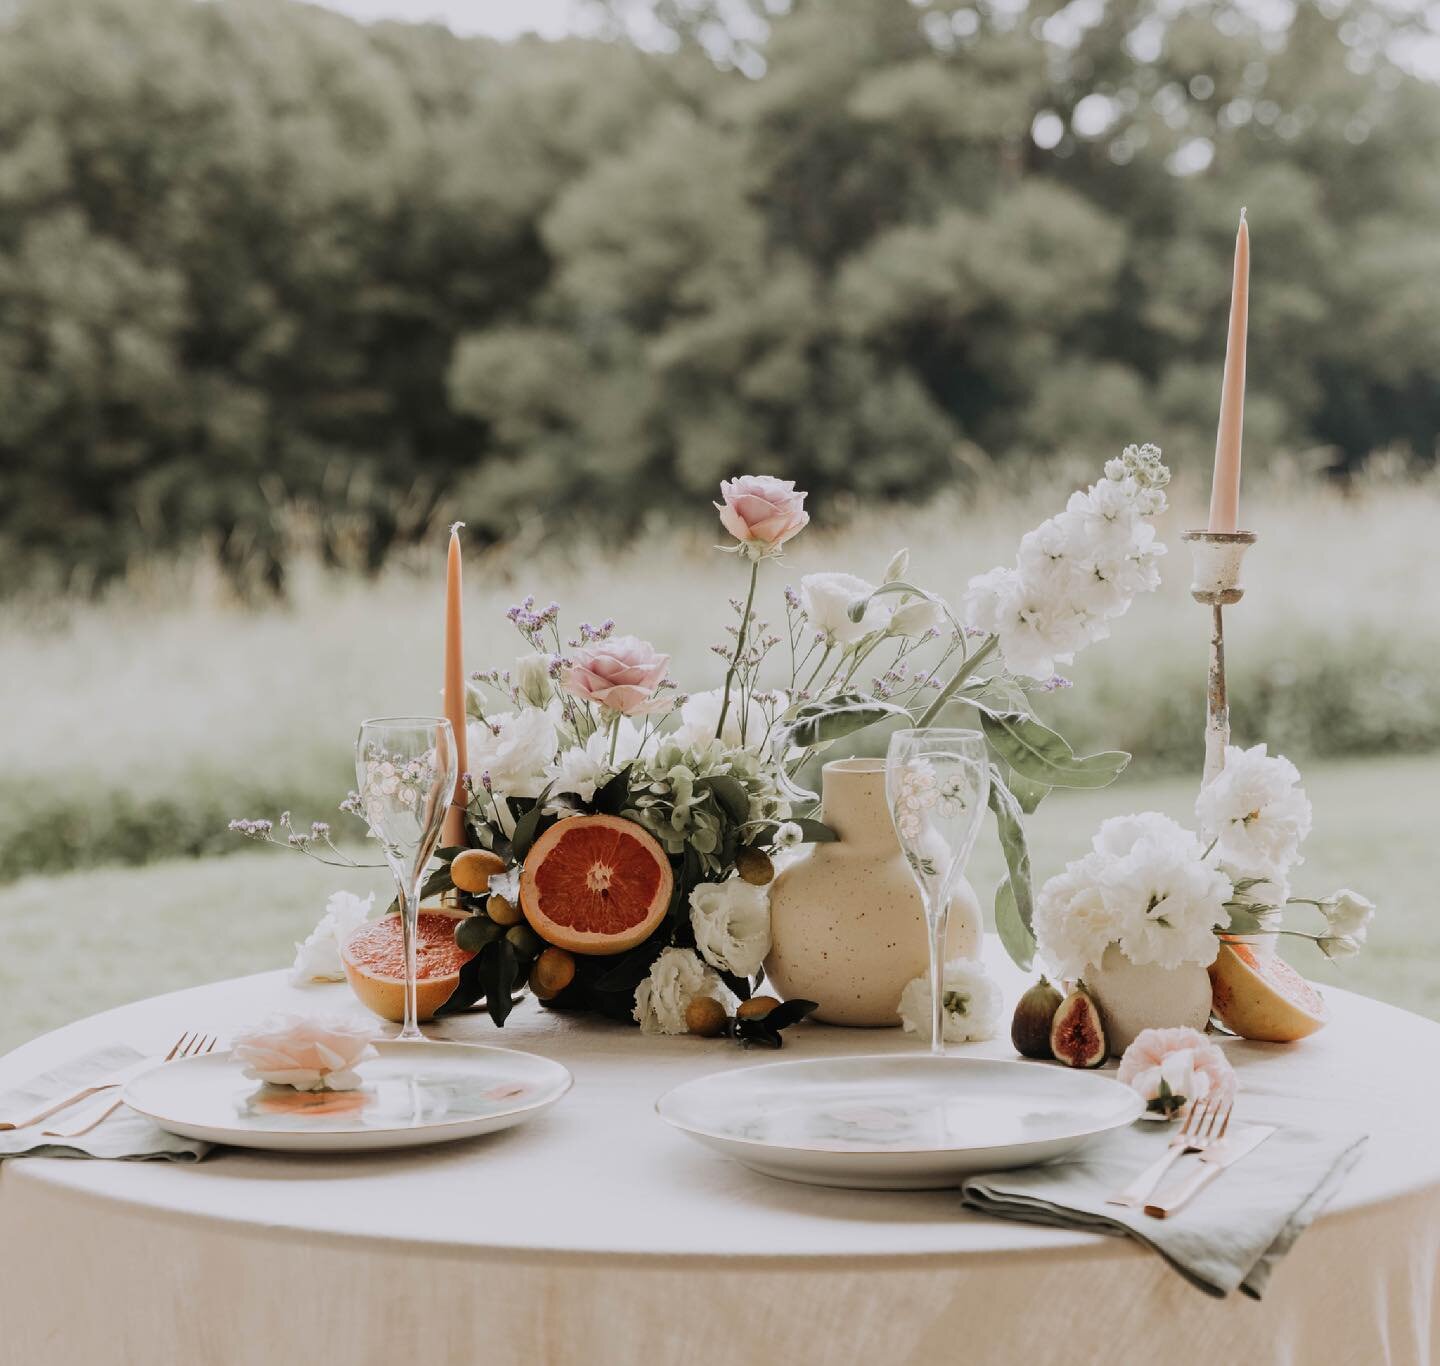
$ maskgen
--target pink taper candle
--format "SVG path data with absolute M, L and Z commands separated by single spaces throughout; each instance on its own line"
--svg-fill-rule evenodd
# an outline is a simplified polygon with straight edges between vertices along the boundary
M 448 553 L 445 610 L 444 713 L 451 723 L 457 751 L 458 774 L 464 775 L 467 769 L 466 718 L 466 686 L 463 662 L 462 595 L 462 559 L 458 531 L 465 524 L 457 522 L 451 528 Z M 458 779 L 453 801 L 446 813 L 442 829 L 442 845 L 449 847 L 465 844 L 463 816 L 466 800 L 463 776 Z
M 1249 235 L 1245 211 L 1242 207 L 1236 243 L 1231 306 L 1208 528 L 1209 532 L 1232 532 L 1237 531 L 1246 366 L 1249 270 Z

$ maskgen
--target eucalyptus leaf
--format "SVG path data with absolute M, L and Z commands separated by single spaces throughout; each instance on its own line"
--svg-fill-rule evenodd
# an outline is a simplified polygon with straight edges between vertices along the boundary
M 1020 966 L 1028 969 L 1033 961 L 1035 946 L 1033 934 L 1033 889 L 1030 862 L 1023 824 L 1023 814 L 1019 802 L 1006 785 L 1003 775 L 992 764 L 989 804 L 996 817 L 997 829 L 1009 874 L 997 892 L 996 909 L 997 929 L 1009 953 Z
M 1064 738 L 1034 718 L 1021 712 L 995 711 L 977 704 L 985 737 L 992 751 L 1021 777 L 1046 786 L 1085 789 L 1101 788 L 1111 784 L 1130 761 L 1130 754 L 1119 751 L 1108 751 L 1086 756 L 1076 756 Z
M 1023 970 L 1029 971 L 1033 965 L 1036 948 L 1036 943 L 1032 933 L 1026 926 L 1020 916 L 1010 879 L 1008 874 L 997 887 L 994 906 L 996 929 L 1002 943 L 1012 960 Z
M 1019 804 L 1024 814 L 1028 816 L 1034 813 L 1043 799 L 1052 790 L 1049 786 L 1033 781 L 1012 769 L 1006 776 L 1007 785 Z
M 909 716 L 904 708 L 860 693 L 841 693 L 817 703 L 807 703 L 798 709 L 785 728 L 789 744 L 803 749 L 825 744 L 854 733 L 889 717 Z

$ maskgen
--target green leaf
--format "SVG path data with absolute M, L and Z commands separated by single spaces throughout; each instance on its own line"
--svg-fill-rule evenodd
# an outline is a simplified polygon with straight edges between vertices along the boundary
M 1007 786 L 1001 773 L 992 764 L 989 804 L 996 817 L 997 829 L 1009 873 L 997 890 L 995 909 L 997 929 L 1008 952 L 1018 965 L 1028 970 L 1033 962 L 1036 946 L 1033 934 L 1033 893 L 1031 869 L 1020 804 Z
M 909 716 L 903 707 L 859 693 L 842 693 L 822 701 L 801 705 L 784 727 L 790 745 L 802 748 L 808 748 L 829 743 L 890 717 Z
M 803 998 L 793 998 L 785 1001 L 773 1008 L 764 1018 L 765 1023 L 778 1030 L 782 1030 L 802 1020 L 818 1008 L 818 1002 Z
M 808 818 L 797 818 L 792 822 L 801 829 L 803 836 L 803 842 L 825 843 L 832 842 L 837 842 L 840 838 L 835 830 L 820 821 Z
M 1006 782 L 1011 792 L 1016 798 L 1024 815 L 1032 815 L 1051 789 L 1048 785 L 1037 783 L 1012 769 L 1006 777 Z
M 896 581 L 882 585 L 866 596 L 857 598 L 847 606 L 847 616 L 850 621 L 858 624 L 862 621 L 869 604 L 874 599 L 886 594 L 908 594 L 923 598 L 932 597 L 926 591 L 905 581 Z
M 545 805 L 552 785 L 547 785 L 535 802 L 517 821 L 511 838 L 512 854 L 516 862 L 522 862 L 540 831 L 542 824 L 546 820 Z
M 437 895 L 454 889 L 449 863 L 445 863 L 430 873 L 421 885 L 420 894 L 421 899 Z M 397 895 L 386 908 L 386 914 L 399 913 L 399 900 Z
M 477 958 L 479 979 L 486 999 L 487 1011 L 497 1027 L 502 1027 L 512 1008 L 512 995 L 519 973 L 519 964 L 514 949 L 507 939 L 501 938 L 486 945 Z
M 1090 789 L 1108 786 L 1130 762 L 1130 755 L 1117 750 L 1079 757 L 1059 734 L 1024 713 L 993 711 L 982 706 L 980 710 L 983 732 L 992 751 L 1023 778 L 1045 786 Z
M 648 974 L 664 945 L 659 941 L 652 939 L 616 959 L 593 983 L 595 990 L 608 993 L 624 993 L 632 995 L 635 989 Z
M 749 795 L 742 783 L 730 774 L 718 774 L 703 780 L 701 785 L 708 786 L 724 814 L 734 823 L 742 824 L 748 819 L 750 807 Z
M 469 960 L 461 967 L 456 988 L 452 994 L 437 1010 L 437 1015 L 445 1015 L 458 1013 L 471 1008 L 483 994 L 483 988 L 479 975 L 479 960 L 477 956 Z
M 624 808 L 628 800 L 631 766 L 627 765 L 596 791 L 592 804 L 597 813 L 618 816 Z

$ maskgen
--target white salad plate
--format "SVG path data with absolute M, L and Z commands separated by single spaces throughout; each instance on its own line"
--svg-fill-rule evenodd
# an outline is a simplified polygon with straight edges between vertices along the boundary
M 573 1084 L 569 1070 L 552 1060 L 515 1050 L 450 1042 L 405 1043 L 379 1041 L 377 1057 L 358 1065 L 363 1085 L 352 1091 L 304 1092 L 254 1081 L 229 1053 L 204 1055 L 169 1062 L 132 1080 L 124 1089 L 123 1101 L 168 1132 L 228 1146 L 290 1151 L 333 1152 L 403 1148 L 473 1137 L 521 1124 L 559 1101 Z
M 958 1185 L 967 1175 L 1035 1164 L 1063 1155 L 1095 1136 L 1132 1123 L 1143 1111 L 1143 1102 L 1132 1089 L 1092 1073 L 1030 1062 L 904 1054 L 773 1063 L 716 1073 L 675 1087 L 656 1103 L 659 1116 L 694 1139 L 760 1173 L 792 1181 L 831 1186 L 880 1189 L 925 1189 Z

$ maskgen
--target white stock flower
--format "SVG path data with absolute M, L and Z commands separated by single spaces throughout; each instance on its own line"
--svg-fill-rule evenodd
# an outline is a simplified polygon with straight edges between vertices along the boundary
M 1179 839 L 1154 833 L 1140 836 L 1129 854 L 1109 863 L 1101 873 L 1105 899 L 1120 912 L 1124 927 L 1120 939 L 1121 950 L 1132 963 L 1174 968 L 1185 962 L 1212 963 L 1220 945 L 1213 931 L 1230 920 L 1225 905 L 1233 890 L 1229 878 L 1199 858 L 1198 842 L 1188 830 Z
M 873 632 L 887 628 L 892 610 L 886 597 L 870 601 L 860 622 L 851 621 L 847 613 L 851 604 L 872 594 L 876 587 L 855 575 L 839 572 L 823 572 L 804 576 L 801 580 L 801 598 L 809 623 L 814 629 L 825 632 L 828 643 L 848 645 Z
M 499 796 L 533 798 L 539 795 L 547 781 L 546 770 L 555 759 L 557 734 L 554 722 L 548 712 L 532 707 L 524 707 L 517 711 L 491 715 L 484 721 L 471 721 L 467 727 L 469 769 L 478 785 L 482 776 L 488 774 L 493 791 Z
M 287 1085 L 301 1091 L 354 1090 L 362 1084 L 355 1067 L 378 1054 L 372 1043 L 376 1033 L 374 1023 L 335 1016 L 313 1017 L 280 1014 L 232 1037 L 232 1057 L 244 1065 L 244 1076 L 276 1085 Z
M 1282 875 L 1301 860 L 1298 849 L 1311 828 L 1311 805 L 1299 783 L 1301 778 L 1294 764 L 1282 756 L 1269 756 L 1264 742 L 1246 750 L 1228 746 L 1223 769 L 1200 792 L 1195 809 L 1203 830 L 1218 840 L 1217 851 L 1223 861 L 1252 875 Z
M 759 969 L 770 949 L 770 914 L 768 888 L 750 884 L 737 875 L 722 883 L 703 883 L 695 887 L 689 898 L 691 924 L 699 953 L 711 966 L 749 978 Z
M 636 989 L 633 1016 L 646 1034 L 683 1034 L 687 1032 L 685 1013 L 690 1001 L 699 996 L 710 996 L 724 1003 L 727 994 L 721 980 L 692 950 L 670 947 L 662 950 L 647 976 Z
M 1173 819 L 1158 812 L 1150 811 L 1110 818 L 1102 822 L 1092 840 L 1092 847 L 1097 854 L 1118 858 L 1129 854 L 1141 838 L 1149 838 L 1172 842 L 1178 847 L 1183 845 L 1198 860 L 1202 851 L 1197 837 Z
M 753 699 L 743 718 L 738 694 L 733 689 L 723 731 L 719 737 L 727 747 L 759 746 L 774 716 L 782 713 L 788 705 L 788 698 L 782 691 L 766 695 L 774 699 L 763 706 Z M 680 707 L 681 722 L 670 738 L 685 747 L 705 744 L 716 738 L 724 696 L 723 690 L 718 688 L 690 694 Z
M 1119 941 L 1124 928 L 1121 915 L 1104 897 L 1099 874 L 1108 862 L 1103 855 L 1092 853 L 1068 864 L 1064 872 L 1049 879 L 1041 888 L 1035 903 L 1034 926 L 1039 951 L 1055 977 L 1074 980 L 1099 963 L 1107 947 Z
M 555 793 L 573 793 L 585 802 L 591 801 L 598 787 L 627 763 L 641 756 L 642 751 L 653 746 L 642 745 L 642 730 L 623 715 L 619 718 L 613 763 L 611 759 L 611 732 L 607 729 L 596 730 L 583 745 L 572 745 L 562 750 L 556 759 L 545 767 L 544 775 L 547 782 L 553 782 Z
M 1376 910 L 1375 904 L 1367 898 L 1349 889 L 1341 889 L 1323 901 L 1320 908 L 1326 917 L 1331 934 L 1350 938 L 1363 945 Z
M 1030 584 L 1018 570 L 993 570 L 971 580 L 964 599 L 965 622 L 975 628 L 1000 637 L 1000 648 L 1010 672 L 1039 679 L 1050 678 L 1057 663 L 1069 663 L 1077 650 L 1108 632 L 1102 621 L 1083 612 L 1072 595 L 1046 593 L 1044 585 Z
M 943 965 L 942 994 L 944 1012 L 943 1037 L 948 1042 L 984 1041 L 995 1037 L 1002 1013 L 1003 999 L 999 988 L 979 960 L 956 958 Z M 906 984 L 897 1007 L 905 1030 L 928 1037 L 931 1030 L 931 991 L 927 973 Z
M 325 912 L 308 937 L 296 946 L 296 954 L 291 973 L 291 980 L 298 984 L 317 981 L 342 981 L 346 978 L 340 950 L 348 938 L 367 921 L 374 905 L 374 892 L 363 899 L 347 891 L 334 892 L 328 899 Z

